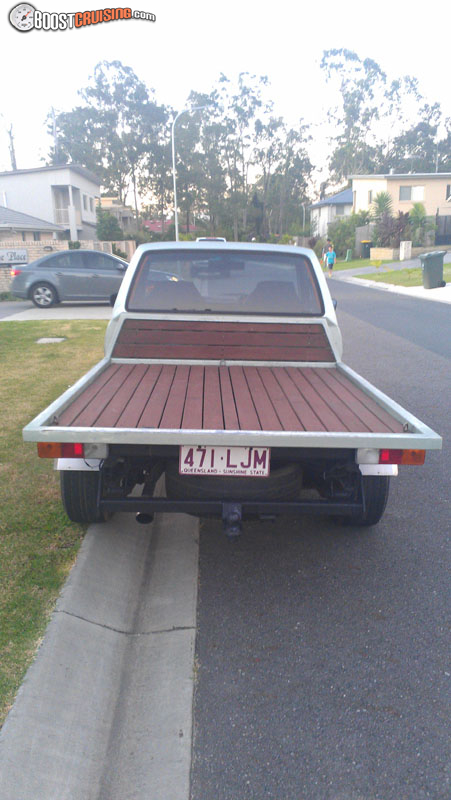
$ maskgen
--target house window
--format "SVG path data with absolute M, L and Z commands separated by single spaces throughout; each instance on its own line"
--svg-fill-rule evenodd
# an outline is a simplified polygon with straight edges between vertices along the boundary
M 399 200 L 402 201 L 421 202 L 424 198 L 424 186 L 401 186 L 399 190 Z
M 88 209 L 88 199 L 86 195 L 83 195 L 83 209 L 87 211 Z
M 36 241 L 40 241 L 40 232 L 33 231 L 33 240 Z
M 446 201 L 450 200 L 451 198 L 451 184 L 446 186 Z
M 336 216 L 343 216 L 345 211 L 344 205 L 338 205 L 340 206 L 336 206 Z
M 89 199 L 89 205 L 91 213 L 95 212 L 94 211 L 94 204 L 93 199 L 91 196 Z
M 368 192 L 368 204 L 371 205 L 373 201 L 373 192 L 374 191 L 370 190 Z

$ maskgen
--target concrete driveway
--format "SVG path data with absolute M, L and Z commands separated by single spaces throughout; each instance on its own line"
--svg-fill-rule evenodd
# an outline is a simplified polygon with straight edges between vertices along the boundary
M 6 301 L 0 302 L 0 321 L 25 321 L 56 320 L 79 319 L 110 319 L 112 314 L 112 307 L 108 304 L 78 303 L 66 303 L 44 309 L 37 308 L 29 301 L 19 301 Z

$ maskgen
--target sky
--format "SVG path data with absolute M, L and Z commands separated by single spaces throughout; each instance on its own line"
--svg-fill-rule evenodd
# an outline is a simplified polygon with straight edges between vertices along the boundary
M 374 59 L 391 78 L 409 74 L 417 78 L 421 92 L 429 102 L 439 101 L 446 116 L 451 116 L 451 94 L 449 88 L 449 37 L 451 6 L 442 0 L 432 0 L 420 6 L 388 0 L 379 0 L 372 5 L 355 0 L 319 0 L 315 3 L 297 3 L 287 0 L 277 2 L 234 0 L 220 4 L 212 0 L 170 1 L 154 0 L 132 0 L 131 9 L 156 14 L 155 22 L 131 20 L 108 22 L 70 30 L 18 32 L 9 22 L 9 12 L 15 5 L 2 2 L 0 14 L 0 49 L 3 71 L 0 93 L 0 170 L 11 170 L 6 129 L 12 124 L 18 169 L 43 166 L 51 143 L 46 131 L 46 117 L 52 105 L 57 111 L 68 111 L 80 102 L 77 90 L 86 86 L 97 62 L 117 60 L 132 68 L 139 78 L 155 89 L 157 101 L 169 105 L 178 111 L 185 107 L 190 90 L 209 92 L 221 73 L 232 79 L 242 72 L 268 76 L 276 113 L 294 126 L 301 117 L 313 125 L 312 155 L 325 175 L 328 149 L 325 132 L 330 110 L 331 95 L 319 66 L 324 49 L 345 48 L 355 51 L 360 57 Z M 33 6 L 41 12 L 74 12 L 107 7 L 105 3 L 93 0 L 82 7 L 74 0 L 34 0 Z

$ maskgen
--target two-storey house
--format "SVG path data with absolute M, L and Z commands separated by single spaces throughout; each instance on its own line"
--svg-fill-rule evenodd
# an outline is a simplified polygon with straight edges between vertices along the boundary
M 100 195 L 100 180 L 89 170 L 77 164 L 50 166 L 28 169 L 23 169 L 0 173 L 0 205 L 27 214 L 60 226 L 71 240 L 96 239 L 96 208 Z

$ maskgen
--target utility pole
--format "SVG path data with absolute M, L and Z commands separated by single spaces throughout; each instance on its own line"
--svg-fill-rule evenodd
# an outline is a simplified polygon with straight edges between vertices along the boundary
M 56 121 L 56 117 L 54 108 L 52 106 L 51 110 L 52 124 L 52 132 L 54 143 L 55 163 L 58 163 L 58 139 Z
M 8 130 L 4 116 L 1 112 L 0 117 L 2 117 L 5 122 L 5 129 L 7 134 L 9 138 L 9 148 L 11 164 L 12 170 L 17 170 L 17 166 L 15 154 L 14 143 L 14 139 L 12 131 L 13 127 L 11 122 Z
M 12 123 L 8 131 L 9 141 L 10 139 L 9 147 L 11 163 L 12 170 L 15 171 L 17 170 L 17 166 L 15 154 L 14 143 L 14 139 L 12 131 Z

